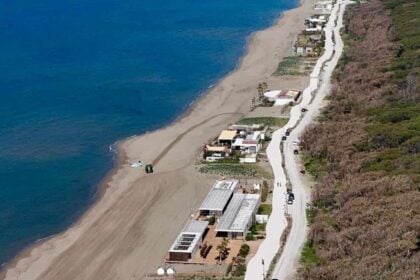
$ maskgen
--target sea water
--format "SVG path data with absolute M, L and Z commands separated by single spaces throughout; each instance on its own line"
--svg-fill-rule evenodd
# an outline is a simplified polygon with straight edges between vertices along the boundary
M 246 40 L 251 33 L 270 26 L 281 12 L 297 5 L 295 0 L 39 0 L 2 0 L 0 4 L 0 263 L 6 263 L 22 249 L 38 240 L 58 233 L 73 223 L 94 200 L 99 182 L 112 167 L 114 154 L 108 148 L 119 139 L 158 128 L 169 123 L 185 111 L 198 96 L 234 68 L 245 51 Z

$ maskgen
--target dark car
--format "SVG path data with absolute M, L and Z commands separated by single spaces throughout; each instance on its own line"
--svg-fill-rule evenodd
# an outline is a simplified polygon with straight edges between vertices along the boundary
M 282 142 L 283 141 L 287 140 L 287 136 L 283 136 L 282 138 Z
M 292 130 L 292 128 L 288 128 L 285 133 L 286 136 L 289 136 Z
M 296 149 L 293 150 L 295 151 L 293 151 L 295 155 L 298 155 L 299 153 L 300 152 Z
M 293 193 L 291 191 L 288 195 L 288 198 L 287 203 L 289 204 L 293 204 L 293 202 L 295 198 Z
M 301 112 L 307 112 L 309 110 L 305 108 L 303 108 L 302 107 Z

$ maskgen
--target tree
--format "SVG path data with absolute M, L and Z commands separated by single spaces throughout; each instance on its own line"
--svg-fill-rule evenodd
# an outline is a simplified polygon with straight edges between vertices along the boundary
M 223 261 L 221 260 L 226 257 L 228 249 L 229 241 L 227 238 L 223 238 L 223 239 L 219 245 L 216 248 L 219 253 L 219 261 Z
M 266 82 L 263 82 L 262 85 L 263 89 L 263 93 L 267 91 L 268 90 L 268 86 Z
M 264 88 L 263 84 L 259 83 L 257 88 L 258 94 L 259 101 L 260 100 L 263 98 Z

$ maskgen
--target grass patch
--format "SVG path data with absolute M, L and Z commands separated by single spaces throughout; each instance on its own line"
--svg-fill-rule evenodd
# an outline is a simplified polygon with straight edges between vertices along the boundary
M 277 68 L 273 75 L 279 75 L 277 76 L 286 75 L 300 75 L 304 74 L 299 71 L 299 69 L 301 64 L 304 58 L 303 57 L 295 56 L 292 56 L 288 57 L 284 57 L 282 61 L 279 63 Z
M 272 211 L 272 204 L 261 204 L 258 210 L 258 214 L 265 215 L 270 215 Z
M 307 267 L 313 267 L 318 265 L 319 263 L 319 259 L 317 255 L 316 254 L 316 250 L 314 246 L 309 242 L 307 242 L 303 248 L 300 260 L 303 265 Z
M 245 118 L 239 121 L 238 123 L 247 125 L 258 124 L 270 126 L 282 127 L 288 122 L 288 118 L 265 117 L 255 117 L 253 118 Z
M 205 165 L 200 167 L 199 170 L 201 173 L 216 174 L 226 176 L 239 176 L 256 177 L 271 178 L 272 176 L 266 171 L 261 167 L 255 164 L 247 164 L 225 163 L 219 163 L 209 163 Z
M 305 170 L 312 176 L 316 179 L 318 179 L 324 174 L 327 163 L 328 162 L 324 159 L 319 159 L 312 157 L 307 157 L 305 160 L 304 167 L 305 165 Z

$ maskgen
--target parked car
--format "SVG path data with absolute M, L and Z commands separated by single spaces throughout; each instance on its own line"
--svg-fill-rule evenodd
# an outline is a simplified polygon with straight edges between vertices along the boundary
M 301 170 L 300 171 L 301 174 L 305 174 L 307 172 L 303 169 Z
M 293 204 L 293 202 L 295 198 L 293 193 L 291 191 L 288 195 L 288 198 L 287 203 L 289 204 Z
M 307 112 L 309 110 L 305 108 L 303 108 L 302 107 L 301 112 Z
M 294 151 L 293 151 L 295 155 L 298 155 L 299 153 L 298 149 L 294 149 Z
M 282 139 L 282 141 L 286 141 L 287 140 L 287 136 L 283 136 Z
M 285 133 L 286 136 L 289 136 L 292 130 L 292 128 L 288 128 Z

